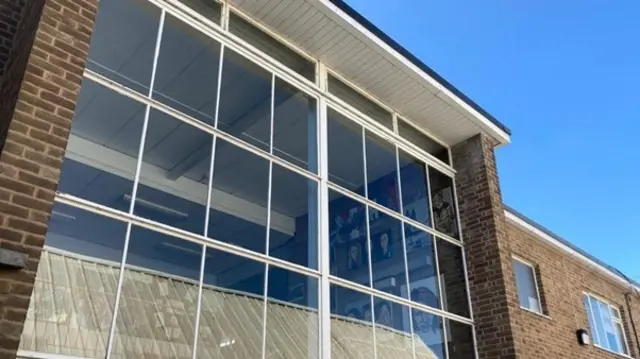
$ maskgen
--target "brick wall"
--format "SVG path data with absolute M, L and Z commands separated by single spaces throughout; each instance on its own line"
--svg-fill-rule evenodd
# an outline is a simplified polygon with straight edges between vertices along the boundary
M 511 263 L 508 257 L 508 241 L 504 219 L 504 211 L 496 167 L 493 145 L 487 136 L 480 134 L 454 146 L 452 150 L 454 168 L 458 171 L 456 178 L 456 186 L 459 204 L 463 237 L 466 249 L 471 301 L 476 323 L 476 333 L 478 344 L 478 353 L 480 358 L 516 358 L 517 346 L 513 336 L 511 319 L 518 304 L 515 292 L 515 283 L 511 276 L 505 275 L 511 272 Z
M 18 28 L 14 44 L 22 45 L 11 49 L 9 63 L 0 87 L 0 124 L 8 129 L 0 158 L 0 247 L 28 254 L 29 258 L 28 267 L 21 271 L 0 269 L 0 358 L 14 358 L 31 294 L 50 213 L 81 81 L 96 13 L 98 0 L 29 0 Z
M 515 311 L 512 315 L 515 340 L 524 355 L 518 357 L 531 359 L 554 358 L 575 358 L 596 359 L 613 358 L 617 356 L 593 346 L 579 346 L 576 337 L 576 330 L 582 328 L 589 329 L 587 316 L 583 303 L 583 292 L 588 292 L 600 296 L 619 308 L 623 319 L 632 357 L 639 358 L 640 354 L 636 345 L 635 334 L 630 324 L 625 295 L 629 292 L 629 288 L 578 259 L 545 242 L 529 231 L 509 221 L 507 226 L 511 253 L 529 261 L 536 265 L 540 292 L 545 298 L 543 308 L 548 317 L 544 317 L 522 310 Z M 640 297 L 636 296 L 631 297 L 631 302 L 636 328 L 640 330 Z

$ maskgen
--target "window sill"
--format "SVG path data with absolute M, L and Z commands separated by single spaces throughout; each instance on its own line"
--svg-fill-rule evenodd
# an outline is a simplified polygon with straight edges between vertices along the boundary
M 543 314 L 527 308 L 525 307 L 520 306 L 520 309 L 526 312 L 537 316 L 543 318 L 550 320 L 552 319 L 550 316 Z
M 617 356 L 622 358 L 633 359 L 635 359 L 631 356 L 626 354 L 615 352 L 611 350 L 607 349 L 596 344 L 593 344 L 593 347 L 606 352 Z

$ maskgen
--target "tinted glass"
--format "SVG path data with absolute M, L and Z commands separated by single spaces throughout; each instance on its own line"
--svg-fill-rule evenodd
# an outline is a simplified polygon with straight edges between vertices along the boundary
M 230 49 L 225 47 L 222 73 L 219 115 L 217 127 L 223 131 L 264 150 L 269 152 L 270 144 L 272 89 L 272 74 Z
M 342 359 L 353 358 L 373 358 L 375 348 L 373 338 L 371 296 L 355 291 L 335 285 L 331 285 L 331 322 L 332 358 L 338 358 Z
M 328 155 L 329 179 L 330 181 L 364 196 L 364 167 L 363 144 L 363 131 L 362 127 L 339 113 L 329 108 L 327 116 L 328 148 Z
M 409 274 L 409 293 L 411 300 L 432 307 L 437 308 L 441 307 L 440 302 L 439 279 L 437 275 L 437 263 L 434 251 L 434 241 L 432 235 L 405 223 L 404 228 L 405 237 L 407 248 L 407 259 Z
M 474 347 L 473 340 L 473 328 L 469 325 L 446 319 L 445 321 L 445 325 L 447 333 L 448 343 L 448 351 L 450 359 L 462 359 L 477 358 Z
M 123 223 L 61 204 L 54 204 L 45 243 L 48 248 L 42 252 L 20 344 L 20 349 L 36 352 L 70 355 L 93 358 L 104 358 L 106 354 L 106 344 L 111 326 L 119 273 L 119 266 L 122 256 L 127 225 Z M 70 325 L 72 319 L 75 325 Z
M 348 85 L 333 76 L 329 75 L 328 78 L 328 88 L 330 92 L 338 97 L 375 121 L 388 128 L 393 130 L 393 125 L 392 114 Z
M 123 199 L 132 193 L 145 110 L 145 106 L 91 81 L 85 79 L 82 85 L 62 169 L 58 191 L 75 195 L 96 203 L 127 212 L 131 203 Z
M 145 0 L 111 0 L 100 2 L 96 22 L 91 39 L 91 44 L 88 57 L 87 68 L 101 74 L 137 91 L 147 94 L 150 82 L 160 17 L 160 9 Z
M 318 198 L 317 183 L 276 164 L 273 164 L 271 190 L 271 220 L 269 244 L 269 255 L 315 269 L 318 267 Z
M 459 235 L 455 196 L 452 178 L 445 175 L 432 168 L 429 168 L 429 177 L 431 189 L 431 201 L 434 220 L 434 228 L 439 231 L 451 237 L 458 239 Z
M 154 92 L 152 96 L 157 100 L 162 102 L 175 109 L 209 124 L 213 125 L 215 117 L 218 85 L 218 77 L 220 61 L 220 43 L 172 16 L 167 15 L 164 25 L 154 84 Z
M 411 311 L 415 342 L 416 358 L 435 358 L 442 359 L 446 358 L 445 343 L 443 325 L 443 319 L 435 315 L 412 308 Z
M 368 191 L 367 194 L 369 199 L 390 209 L 396 211 L 400 211 L 398 176 L 398 166 L 395 146 L 366 130 L 365 132 L 367 187 Z
M 330 190 L 329 195 L 329 219 L 330 241 L 330 253 L 331 273 L 339 277 L 368 286 L 370 282 L 369 263 L 369 253 L 365 205 L 351 198 Z
M 199 13 L 199 14 L 216 23 L 216 24 L 220 24 L 221 21 L 222 5 L 218 2 L 214 0 L 178 0 L 188 6 Z
M 275 85 L 274 102 L 273 154 L 302 168 L 317 173 L 317 162 L 318 158 L 317 143 L 317 101 L 300 90 L 276 77 Z
M 430 138 L 426 135 L 407 123 L 403 119 L 398 119 L 398 132 L 400 136 L 406 139 L 425 151 L 426 152 L 431 154 L 435 157 L 448 164 L 450 164 L 449 153 L 448 149 Z
M 470 317 L 468 295 L 466 287 L 465 275 L 463 263 L 462 249 L 459 247 L 447 241 L 437 238 L 436 242 L 437 244 L 438 262 L 441 279 L 442 294 L 444 303 L 444 310 L 466 317 Z
M 373 287 L 380 290 L 408 298 L 408 294 L 406 290 L 407 284 L 402 226 L 400 221 L 388 215 L 369 207 L 369 216 L 370 220 L 369 224 L 373 283 Z
M 377 357 L 384 358 L 399 358 L 412 357 L 414 344 L 409 316 L 410 311 L 408 307 L 379 298 L 374 298 L 374 307 L 373 314 L 375 326 L 376 344 L 376 348 Z
M 262 158 L 250 152 L 240 148 L 220 138 L 216 138 L 216 145 L 212 183 L 211 206 L 208 236 L 222 241 L 262 253 L 266 253 L 266 244 L 269 180 L 269 162 Z M 275 216 L 271 221 L 271 227 L 291 236 L 294 232 L 294 222 L 288 216 Z
M 426 164 L 401 150 L 399 150 L 400 181 L 401 185 L 401 196 L 403 208 L 403 214 L 411 219 L 429 226 L 431 225 L 431 214 L 430 201 L 428 193 L 427 176 Z
M 201 303 L 201 313 L 198 332 L 197 358 L 260 358 L 262 351 L 264 305 L 265 264 L 211 248 L 207 248 L 205 262 Z
M 277 40 L 246 20 L 231 11 L 229 19 L 229 31 L 240 37 L 251 45 L 272 57 L 287 67 L 297 72 L 309 80 L 315 82 L 315 64 Z

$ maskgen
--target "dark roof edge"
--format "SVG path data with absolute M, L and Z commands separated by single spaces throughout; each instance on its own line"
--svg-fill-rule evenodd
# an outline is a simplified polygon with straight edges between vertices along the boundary
M 614 267 L 602 261 L 578 247 L 572 243 L 565 239 L 528 217 L 509 206 L 505 204 L 503 205 L 506 210 L 528 224 L 541 231 L 552 238 L 592 261 L 603 267 L 616 276 L 617 276 L 638 288 L 640 288 L 640 283 L 636 282 Z
M 491 122 L 509 135 L 511 135 L 511 130 L 479 105 L 472 100 L 450 83 L 410 52 L 371 22 L 355 10 L 343 0 L 328 0 L 376 36 L 419 68 L 437 81 L 471 107 L 487 118 Z

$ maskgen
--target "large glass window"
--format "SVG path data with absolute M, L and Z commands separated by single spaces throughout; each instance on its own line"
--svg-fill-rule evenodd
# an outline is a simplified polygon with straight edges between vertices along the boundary
M 257 58 L 247 59 L 238 43 L 212 38 L 189 23 L 198 17 L 181 5 L 162 9 L 147 0 L 102 0 L 89 54 L 87 75 L 82 84 L 51 218 L 20 349 L 40 354 L 95 358 L 256 358 L 260 357 L 319 358 L 323 346 L 319 341 L 321 323 L 330 322 L 333 358 L 446 358 L 473 358 L 472 324 L 469 307 L 452 178 L 428 166 L 430 160 L 415 154 L 394 137 L 327 106 L 320 90 L 311 95 Z M 274 40 L 241 16 L 230 15 L 229 32 L 311 80 L 315 77 L 315 64 Z M 331 76 L 329 91 L 391 130 L 392 115 L 374 102 Z M 222 7 L 216 1 L 180 0 L 187 7 L 220 24 Z M 320 303 L 327 288 L 319 284 L 323 274 L 329 277 L 329 311 Z M 328 256 L 330 273 L 321 273 L 323 256 Z M 320 163 L 322 144 L 327 145 L 327 163 Z
M 588 318 L 591 334 L 594 345 L 607 350 L 620 354 L 629 355 L 629 350 L 619 309 L 591 295 L 585 294 L 583 298 L 586 311 Z
M 515 274 L 516 284 L 518 292 L 518 296 L 521 308 L 533 311 L 537 313 L 542 313 L 540 298 L 536 276 L 535 268 L 530 264 L 521 260 L 513 258 L 513 269 Z
M 448 147 L 447 148 L 429 137 L 413 126 L 406 122 L 406 120 L 399 118 L 397 122 L 399 135 L 428 153 L 439 159 L 447 164 L 451 164 Z

